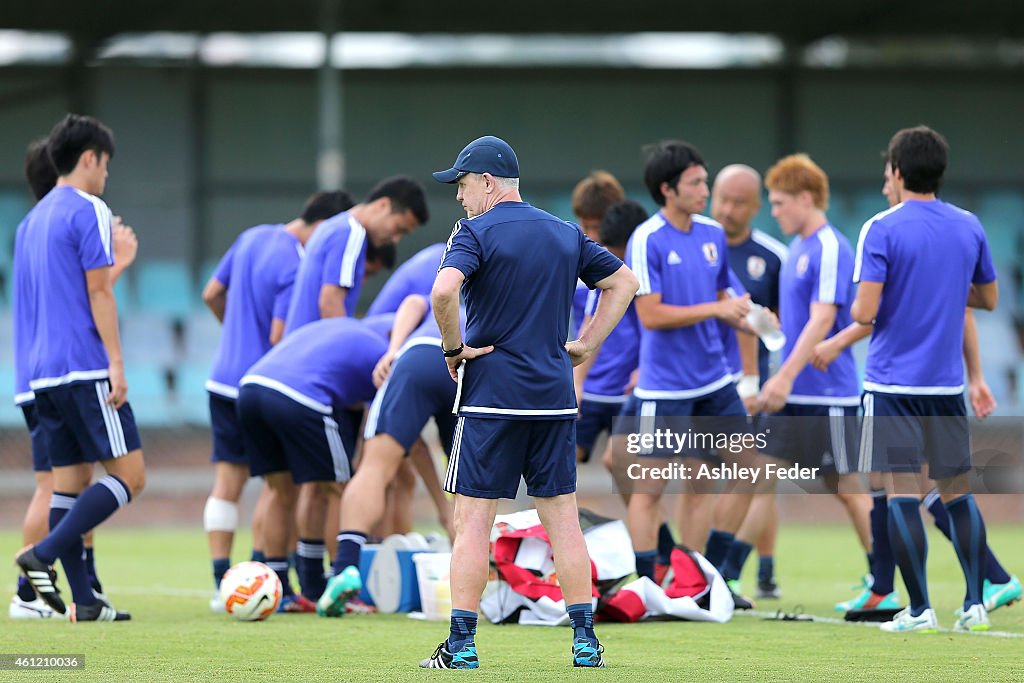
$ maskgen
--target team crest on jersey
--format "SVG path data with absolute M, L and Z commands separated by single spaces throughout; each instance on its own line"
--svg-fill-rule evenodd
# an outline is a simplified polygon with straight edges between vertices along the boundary
M 806 254 L 802 254 L 799 258 L 796 265 L 796 272 L 798 276 L 802 276 L 807 270 L 809 263 L 809 256 Z
M 705 242 L 702 246 L 703 255 L 710 265 L 715 265 L 718 261 L 718 256 L 717 245 L 713 242 Z
M 766 260 L 762 257 L 754 255 L 749 257 L 748 258 L 746 264 L 747 271 L 749 276 L 754 279 L 760 279 L 765 274 L 767 265 Z

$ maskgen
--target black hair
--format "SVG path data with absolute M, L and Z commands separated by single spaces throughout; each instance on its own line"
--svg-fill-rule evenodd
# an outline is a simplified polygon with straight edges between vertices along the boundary
M 661 190 L 661 184 L 666 182 L 671 186 L 675 186 L 678 182 L 681 175 L 692 166 L 707 167 L 697 148 L 687 142 L 676 140 L 667 140 L 646 148 L 647 158 L 644 171 L 644 178 L 645 184 L 652 198 L 658 206 L 665 206 L 665 198 Z
M 424 188 L 418 181 L 407 176 L 392 176 L 381 181 L 371 190 L 366 199 L 367 204 L 381 197 L 388 197 L 392 204 L 392 213 L 402 213 L 406 211 L 411 211 L 421 226 L 429 221 L 429 213 Z
M 625 247 L 637 226 L 647 220 L 648 216 L 647 212 L 637 201 L 625 199 L 611 205 L 604 214 L 599 229 L 599 237 L 602 244 L 607 247 L 619 248 Z
M 367 239 L 366 260 L 378 263 L 385 269 L 392 270 L 396 264 L 397 258 L 397 249 L 395 244 L 389 243 L 379 246 L 374 245 L 372 240 Z
M 82 154 L 89 150 L 94 151 L 98 157 L 106 152 L 112 159 L 115 151 L 113 134 L 111 130 L 93 117 L 73 114 L 68 114 L 54 126 L 49 135 L 47 147 L 50 157 L 58 175 L 63 176 L 70 174 L 76 167 Z
M 899 170 L 905 189 L 911 192 L 926 194 L 937 193 L 941 187 L 943 176 L 947 166 L 949 149 L 948 144 L 942 135 L 926 126 L 922 125 L 900 130 L 890 140 L 886 154 L 886 162 L 892 170 Z
M 351 208 L 355 203 L 350 195 L 346 191 L 340 190 L 336 191 L 319 191 L 310 196 L 305 203 L 300 217 L 305 223 L 310 224 L 330 218 Z
M 28 147 L 25 160 L 25 176 L 34 197 L 37 201 L 41 199 L 55 186 L 58 176 L 47 150 L 47 140 L 43 138 L 32 142 Z

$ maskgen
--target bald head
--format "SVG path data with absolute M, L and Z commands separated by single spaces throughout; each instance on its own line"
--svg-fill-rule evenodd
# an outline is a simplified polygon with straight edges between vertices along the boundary
M 743 164 L 732 164 L 723 168 L 716 177 L 713 185 L 711 214 L 714 219 L 721 223 L 730 240 L 742 241 L 750 231 L 753 218 L 760 209 L 761 187 L 761 175 L 751 167 Z

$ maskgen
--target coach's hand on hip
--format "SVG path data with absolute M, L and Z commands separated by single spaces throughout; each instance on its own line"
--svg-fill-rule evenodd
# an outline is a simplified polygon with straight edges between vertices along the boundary
M 463 361 L 471 360 L 490 353 L 496 348 L 493 345 L 479 348 L 472 347 L 463 344 L 461 352 L 457 355 L 449 357 L 446 355 L 445 360 L 448 366 L 448 369 L 453 381 L 458 381 L 458 369 Z
M 572 341 L 567 342 L 564 346 L 569 355 L 574 368 L 581 365 L 593 355 L 594 350 L 589 348 L 583 341 L 577 339 Z

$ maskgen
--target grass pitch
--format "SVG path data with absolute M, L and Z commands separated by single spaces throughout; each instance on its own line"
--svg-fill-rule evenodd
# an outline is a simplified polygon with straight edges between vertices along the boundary
M 741 615 L 724 625 L 672 622 L 598 626 L 609 667 L 601 672 L 571 668 L 567 629 L 481 625 L 477 639 L 482 668 L 474 672 L 421 671 L 415 667 L 447 634 L 447 623 L 413 621 L 402 615 L 350 616 L 336 620 L 307 615 L 275 615 L 263 623 L 242 623 L 207 610 L 212 588 L 204 534 L 197 530 L 101 531 L 97 539 L 98 566 L 107 591 L 115 605 L 134 614 L 130 623 L 72 625 L 59 621 L 13 621 L 0 616 L 0 653 L 85 654 L 86 668 L 78 671 L 0 672 L 2 681 L 372 681 L 399 681 L 460 676 L 482 681 L 578 680 L 666 681 L 945 681 L 957 678 L 993 681 L 1024 681 L 1024 603 L 994 612 L 993 629 L 1004 636 L 945 633 L 893 635 L 868 626 L 809 622 L 777 622 Z M 851 595 L 850 588 L 866 565 L 851 530 L 844 526 L 782 526 L 776 564 L 784 599 L 760 603 L 760 611 L 792 610 L 799 604 L 808 614 L 836 617 L 832 604 Z M 952 628 L 952 612 L 962 599 L 963 585 L 955 554 L 946 539 L 932 532 L 929 561 L 930 590 L 942 627 Z M 989 538 L 998 556 L 1012 573 L 1024 574 L 1024 527 L 989 528 Z M 16 532 L 0 532 L 0 545 L 10 557 L 20 545 Z M 751 561 L 744 579 L 753 587 L 756 562 Z M 3 585 L 13 593 L 15 572 L 11 568 Z M 236 549 L 248 549 L 248 540 L 241 537 Z

